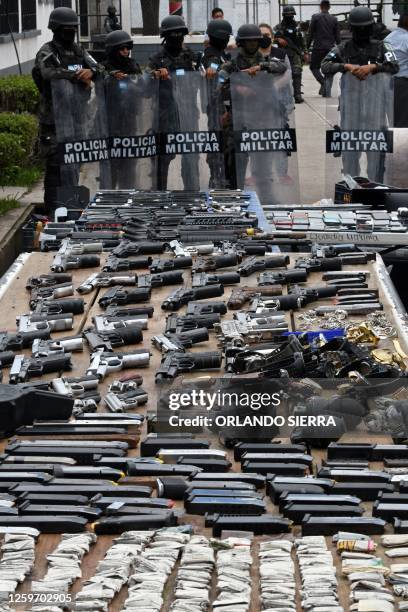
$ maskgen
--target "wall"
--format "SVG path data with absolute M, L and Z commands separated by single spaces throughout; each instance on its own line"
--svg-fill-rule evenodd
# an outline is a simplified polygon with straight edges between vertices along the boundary
M 211 0 L 184 0 L 184 16 L 190 31 L 204 31 L 210 18 L 211 8 L 214 4 Z M 223 8 L 226 19 L 230 21 L 235 32 L 246 20 L 246 0 L 217 0 L 215 4 Z M 279 22 L 279 0 L 258 0 L 258 22 L 269 22 L 273 26 Z M 306 20 L 310 19 L 311 15 L 319 10 L 319 0 L 315 1 L 315 6 L 302 6 L 302 0 L 295 1 L 298 19 Z M 128 0 L 131 5 L 131 24 L 133 28 L 142 28 L 142 23 L 140 4 L 138 0 Z M 333 0 L 332 13 L 348 12 L 353 6 L 353 0 Z M 396 27 L 396 18 L 392 13 L 391 4 L 384 6 L 384 21 L 389 28 Z M 164 18 L 168 13 L 169 0 L 160 0 L 160 19 Z M 253 1 L 249 0 L 249 22 L 253 22 Z M 126 4 L 126 0 L 122 0 L 122 4 Z M 313 0 L 306 0 L 307 4 Z
M 24 74 L 30 72 L 38 49 L 46 42 L 51 39 L 52 35 L 47 26 L 50 12 L 53 10 L 53 2 L 48 0 L 37 1 L 37 30 L 17 35 L 16 44 Z M 0 42 L 0 74 L 14 74 L 18 73 L 17 61 L 13 43 L 11 42 Z M 22 4 L 24 0 L 19 0 Z

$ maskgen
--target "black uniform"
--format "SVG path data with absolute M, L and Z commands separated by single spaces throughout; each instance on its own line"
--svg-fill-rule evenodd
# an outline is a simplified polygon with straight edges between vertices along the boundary
M 147 73 L 152 75 L 157 69 L 166 68 L 170 74 L 173 73 L 173 78 L 177 78 L 175 74 L 177 70 L 192 71 L 198 70 L 201 60 L 201 55 L 195 53 L 188 48 L 183 46 L 178 52 L 171 52 L 164 43 L 161 49 L 150 58 L 146 71 Z M 163 133 L 177 131 L 179 122 L 177 108 L 172 89 L 172 79 L 160 80 L 159 95 L 159 131 Z M 158 190 L 167 190 L 167 184 L 169 165 L 176 155 L 159 155 L 158 160 Z M 182 176 L 185 189 L 193 190 L 197 189 L 198 171 L 194 175 L 194 171 L 192 172 L 191 164 L 187 158 L 192 156 L 182 155 Z M 192 116 L 196 113 L 198 123 L 198 110 L 193 107 L 191 109 Z
M 293 85 L 295 99 L 300 99 L 301 95 L 303 56 L 307 50 L 305 40 L 295 19 L 289 20 L 283 19 L 281 23 L 275 27 L 274 32 L 275 37 L 284 39 L 287 43 L 285 50 L 289 58 L 291 64 Z
M 321 73 L 320 69 L 322 61 L 335 44 L 339 44 L 341 40 L 339 24 L 337 18 L 326 11 L 322 11 L 313 15 L 311 19 L 308 35 L 308 44 L 309 48 L 313 44 L 311 55 L 310 69 L 313 75 L 322 87 L 320 93 L 329 96 L 331 92 L 331 81 L 326 87 L 326 91 L 323 90 L 324 78 Z
M 387 81 L 381 77 L 381 73 L 396 74 L 399 69 L 398 63 L 392 48 L 388 43 L 371 38 L 358 43 L 352 39 L 341 43 L 333 48 L 322 62 L 322 73 L 331 75 L 339 72 L 344 74 L 341 81 L 340 108 L 340 126 L 342 130 L 380 130 L 385 129 L 390 119 L 390 108 L 389 85 Z M 371 180 L 377 182 L 383 182 L 385 169 L 385 153 L 375 150 L 367 151 L 367 177 Z M 343 174 L 354 176 L 359 176 L 361 172 L 360 163 L 361 152 L 357 150 L 348 150 L 342 152 Z M 376 72 L 362 81 L 345 69 L 345 64 L 351 64 L 360 66 L 371 65 L 376 65 Z
M 368 43 L 364 46 L 357 45 L 353 39 L 342 42 L 334 47 L 326 56 L 321 65 L 322 74 L 334 74 L 339 72 L 344 73 L 345 71 L 344 64 L 351 64 L 358 65 L 377 64 L 377 72 L 385 72 L 392 75 L 397 73 L 399 69 L 398 63 L 391 45 L 384 41 L 371 38 Z
M 229 78 L 232 73 L 237 72 L 259 65 L 262 71 L 268 72 L 272 74 L 284 74 L 287 69 L 284 59 L 284 54 L 278 49 L 274 50 L 273 55 L 265 56 L 258 50 L 255 54 L 251 55 L 246 53 L 244 47 L 240 47 L 235 58 L 223 65 L 220 74 L 220 80 L 222 84 L 222 93 L 226 107 L 230 112 L 230 120 L 226 129 L 227 133 L 225 151 L 226 149 L 227 171 L 227 175 L 228 183 L 231 188 L 242 188 L 244 183 L 246 168 L 248 161 L 248 157 L 239 158 L 239 164 L 236 160 L 233 128 L 232 123 L 232 115 L 235 109 L 231 109 L 230 90 L 230 83 Z M 265 102 L 268 92 L 265 92 L 265 97 L 262 99 L 257 98 L 252 109 L 254 116 L 260 116 L 265 109 Z M 254 84 L 257 77 L 255 75 Z
M 75 43 L 67 47 L 62 45 L 55 39 L 43 45 L 38 52 L 35 59 L 35 63 L 32 73 L 33 78 L 40 92 L 39 124 L 40 152 L 46 162 L 44 181 L 44 203 L 46 211 L 50 212 L 57 207 L 57 187 L 61 186 L 61 176 L 57 150 L 56 134 L 52 94 L 51 81 L 55 79 L 66 79 L 76 83 L 78 87 L 85 87 L 75 79 L 75 73 L 82 68 L 91 68 L 96 74 L 98 70 L 95 61 L 84 49 Z
M 141 68 L 137 62 L 133 58 L 120 56 L 118 53 L 113 53 L 108 56 L 102 63 L 107 73 L 112 74 L 119 71 L 129 75 L 142 74 Z

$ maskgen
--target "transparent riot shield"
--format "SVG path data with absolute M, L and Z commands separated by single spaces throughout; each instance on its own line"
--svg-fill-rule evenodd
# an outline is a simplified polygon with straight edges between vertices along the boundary
M 120 80 L 109 76 L 105 81 L 106 105 L 110 139 L 110 149 L 112 185 L 112 189 L 138 189 L 151 190 L 156 188 L 156 167 L 158 148 L 158 130 L 155 124 L 158 120 L 157 106 L 158 102 L 158 81 L 142 75 L 132 75 Z
M 232 158 L 235 162 L 235 166 L 230 173 L 235 179 L 236 187 L 255 190 L 263 205 L 295 204 L 300 202 L 296 134 L 294 120 L 294 107 L 289 74 L 275 75 L 264 72 L 260 72 L 253 76 L 243 72 L 235 72 L 230 76 L 230 89 L 233 132 L 228 140 L 235 153 Z
M 102 188 L 110 188 L 110 168 L 108 131 L 103 80 L 98 77 L 89 88 L 79 83 L 63 80 L 52 80 L 52 92 L 56 132 L 57 147 L 61 168 L 61 179 L 63 186 L 76 186 L 80 184 L 85 186 L 93 193 Z
M 159 125 L 161 144 L 157 173 L 159 189 L 190 190 L 208 189 L 210 185 L 223 187 L 224 167 L 219 105 L 216 101 L 217 91 L 215 85 L 198 72 L 179 70 L 170 73 L 170 79 L 160 82 L 159 97 Z
M 334 198 L 335 184 L 349 176 L 353 178 L 366 179 L 370 182 L 391 184 L 392 176 L 394 141 L 392 128 L 393 124 L 393 92 L 391 75 L 383 73 L 373 74 L 362 81 L 349 72 L 335 78 L 332 91 L 332 98 L 327 98 L 326 116 L 328 125 L 326 136 L 326 196 Z

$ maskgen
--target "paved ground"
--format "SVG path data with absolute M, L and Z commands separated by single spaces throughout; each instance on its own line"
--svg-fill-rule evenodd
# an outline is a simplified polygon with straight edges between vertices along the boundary
M 302 203 L 310 203 L 325 197 L 333 197 L 334 186 L 332 181 L 327 181 L 325 175 L 326 162 L 325 157 L 325 133 L 328 126 L 325 118 L 327 101 L 331 106 L 337 104 L 337 98 L 324 99 L 317 93 L 319 87 L 307 66 L 303 72 L 303 87 L 305 103 L 296 106 L 295 117 L 297 134 L 300 189 Z

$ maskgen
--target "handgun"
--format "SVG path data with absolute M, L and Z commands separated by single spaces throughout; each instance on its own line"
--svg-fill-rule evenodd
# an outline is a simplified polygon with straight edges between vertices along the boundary
M 103 314 L 105 315 L 95 315 L 93 319 L 95 330 L 103 333 L 118 330 L 127 327 L 139 327 L 140 330 L 148 328 L 148 319 L 147 315 L 130 316 L 127 318 L 117 317 Z
M 188 330 L 184 332 L 168 333 L 165 335 L 154 335 L 151 343 L 163 353 L 170 351 L 177 351 L 189 348 L 198 343 L 208 341 L 209 337 L 208 330 L 206 327 L 199 328 Z
M 163 357 L 160 366 L 156 372 L 155 379 L 155 383 L 161 383 L 176 378 L 181 373 L 199 370 L 220 369 L 222 361 L 222 353 L 217 351 L 198 353 L 199 352 L 189 353 L 178 351 L 168 351 Z
M 142 331 L 138 325 L 132 325 L 108 331 L 99 331 L 92 327 L 86 329 L 83 334 L 87 342 L 92 353 L 99 349 L 110 352 L 115 348 L 121 346 L 139 343 L 143 341 L 143 336 Z
M 27 357 L 23 355 L 16 355 L 10 370 L 9 381 L 10 384 L 14 384 L 24 382 L 32 377 L 41 376 L 46 373 L 72 369 L 71 354 L 69 353 L 58 353 L 56 354 L 51 354 L 44 357 Z
M 73 327 L 73 316 L 70 312 L 63 314 L 48 314 L 44 315 L 32 314 L 21 315 L 16 318 L 19 333 L 24 334 L 32 334 L 39 333 L 44 334 L 44 338 L 49 337 L 51 331 L 58 331 L 71 330 Z
M 226 285 L 236 284 L 240 283 L 240 276 L 238 272 L 228 272 L 217 274 L 208 274 L 204 272 L 200 273 L 193 274 L 192 279 L 192 288 L 201 287 L 205 287 L 211 285 L 217 285 L 219 284 L 223 286 Z
M 109 255 L 105 263 L 102 267 L 102 272 L 119 272 L 131 270 L 136 269 L 148 269 L 152 262 L 152 258 L 148 256 L 146 257 L 141 257 L 137 259 L 125 259 L 119 258 L 113 255 Z
M 259 286 L 268 285 L 286 285 L 290 283 L 295 283 L 304 282 L 307 280 L 308 270 L 305 268 L 300 268 L 298 269 L 290 269 L 283 272 L 263 272 L 259 275 L 258 284 Z
M 140 275 L 138 278 L 138 287 L 143 288 L 151 289 L 152 288 L 183 283 L 183 273 L 177 270 L 169 271 L 158 274 L 150 274 Z
M 9 332 L 0 332 L 0 352 L 9 351 L 21 351 L 22 349 L 31 347 L 35 340 L 48 340 L 50 337 L 50 333 L 49 329 L 41 330 L 34 329 L 33 331 Z
M 193 265 L 192 269 L 192 273 L 200 273 L 212 271 L 222 268 L 232 267 L 237 265 L 240 260 L 239 256 L 235 253 L 220 255 L 209 258 L 197 258 Z
M 124 287 L 119 286 L 110 288 L 98 301 L 98 304 L 104 309 L 111 305 L 114 306 L 123 305 L 133 303 L 137 303 L 149 301 L 151 296 L 151 292 L 150 288 L 138 287 L 131 289 L 127 289 Z
M 39 302 L 50 299 L 52 300 L 69 296 L 73 295 L 74 292 L 72 282 L 68 282 L 52 286 L 39 287 L 35 287 L 31 290 L 31 294 L 29 303 L 31 309 L 34 309 Z
M 97 376 L 102 381 L 108 373 L 119 371 L 123 369 L 132 368 L 144 367 L 149 365 L 151 353 L 145 349 L 141 349 L 130 353 L 118 352 L 112 353 L 99 350 L 94 352 L 91 356 L 91 362 L 89 367 L 87 370 L 87 375 L 92 375 Z
M 242 306 L 258 294 L 264 296 L 274 296 L 282 294 L 282 286 L 278 284 L 277 285 L 261 286 L 240 286 L 233 289 L 227 303 L 228 309 L 235 310 L 242 308 Z
M 177 240 L 173 240 L 168 244 L 176 257 L 181 257 L 203 255 L 212 253 L 214 249 L 214 244 L 195 244 L 191 246 L 186 246 Z
M 155 259 L 151 262 L 149 267 L 151 274 L 188 268 L 192 266 L 192 258 L 189 256 L 180 256 L 173 259 Z
M 119 285 L 127 285 L 125 286 L 137 285 L 138 277 L 134 274 L 115 273 L 97 272 L 91 275 L 77 287 L 76 291 L 81 294 L 86 294 L 91 292 L 95 289 L 101 287 L 109 287 Z
M 189 302 L 195 300 L 221 296 L 224 292 L 224 287 L 221 285 L 207 285 L 209 286 L 190 288 L 182 287 L 173 291 L 170 295 L 166 297 L 161 306 L 163 310 L 173 311 L 177 310 Z
M 153 242 L 144 241 L 142 242 L 133 242 L 124 240 L 116 247 L 115 247 L 111 253 L 113 257 L 126 258 L 133 255 L 146 255 L 163 253 L 165 249 L 165 243 L 157 241 Z
M 61 284 L 66 283 L 72 283 L 72 275 L 69 273 L 56 273 L 52 274 L 43 274 L 39 276 L 31 277 L 28 280 L 26 284 L 26 289 L 43 288 L 50 287 Z
M 37 338 L 33 341 L 32 348 L 32 353 L 34 357 L 44 357 L 53 354 L 71 352 L 78 352 L 83 351 L 83 340 L 81 336 L 70 337 L 55 339 L 43 339 Z
M 84 300 L 81 298 L 62 298 L 53 300 L 50 299 L 38 301 L 33 311 L 33 314 L 44 315 L 54 315 L 67 313 L 71 313 L 72 315 L 81 314 L 84 312 Z
M 259 259 L 258 257 L 254 256 L 247 259 L 238 267 L 238 271 L 240 275 L 245 277 L 250 275 L 255 272 L 260 272 L 269 269 L 279 268 L 281 267 L 286 268 L 290 261 L 289 255 L 281 255 L 271 254 L 263 259 Z

